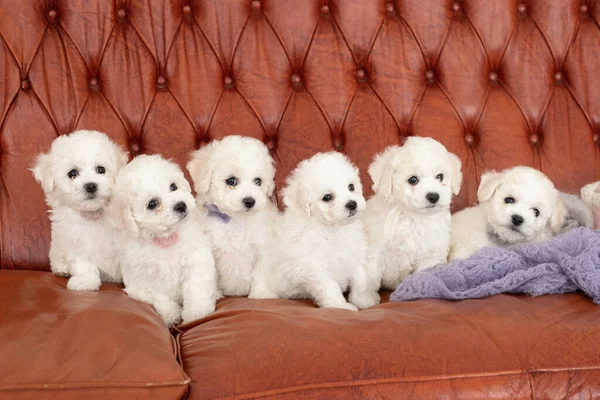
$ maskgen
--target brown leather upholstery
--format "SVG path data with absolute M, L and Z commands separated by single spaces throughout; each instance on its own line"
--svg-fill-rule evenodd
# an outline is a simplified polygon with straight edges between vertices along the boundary
M 304 399 L 368 399 L 509 398 L 513 399 L 594 398 L 600 395 L 600 354 L 597 349 L 597 339 L 600 334 L 600 308 L 581 294 L 535 297 L 501 295 L 484 299 L 455 302 L 435 300 L 381 304 L 371 309 L 355 313 L 342 310 L 322 310 L 305 301 L 274 300 L 270 301 L 233 298 L 222 301 L 213 315 L 181 329 L 185 332 L 179 336 L 183 366 L 192 380 L 189 399 L 231 398 L 244 394 L 243 398 Z
M 133 154 L 159 152 L 184 164 L 189 152 L 205 142 L 233 132 L 253 136 L 267 142 L 277 163 L 279 187 L 294 164 L 315 152 L 337 149 L 348 154 L 360 166 L 365 187 L 371 187 L 365 170 L 374 153 L 410 134 L 436 137 L 462 158 L 464 165 L 464 186 L 455 203 L 458 209 L 474 201 L 478 178 L 483 170 L 523 164 L 542 168 L 562 190 L 574 191 L 599 176 L 598 145 L 600 138 L 600 87 L 595 80 L 600 59 L 600 2 L 592 0 L 581 6 L 579 0 L 542 0 L 519 3 L 514 0 L 399 0 L 395 1 L 315 0 L 92 1 L 0 0 L 0 85 L 1 249 L 1 269 L 48 269 L 49 228 L 41 190 L 27 171 L 36 153 L 46 150 L 54 136 L 79 128 L 96 128 L 107 132 Z
M 575 192 L 585 183 L 599 179 L 600 109 L 600 0 L 197 0 L 0 0 L 0 269 L 48 270 L 49 228 L 42 191 L 28 171 L 36 154 L 47 150 L 54 137 L 82 127 L 105 131 L 134 155 L 157 152 L 184 164 L 189 152 L 214 138 L 236 133 L 258 137 L 268 145 L 276 161 L 278 187 L 298 161 L 319 151 L 338 149 L 360 166 L 364 185 L 370 193 L 366 168 L 375 152 L 410 135 L 434 136 L 463 159 L 464 184 L 454 208 L 473 203 L 480 173 L 487 169 L 523 164 L 541 168 L 563 190 Z M 191 398 L 206 398 L 250 392 L 285 396 L 338 397 L 396 397 L 399 389 L 407 397 L 438 397 L 441 392 L 459 397 L 597 396 L 597 308 L 579 295 L 536 298 L 502 296 L 481 301 L 387 304 L 359 313 L 317 310 L 296 302 L 256 302 L 229 298 L 220 305 L 219 312 L 181 335 L 184 366 L 193 379 Z M 44 273 L 1 273 L 0 283 L 3 311 L 0 316 L 0 346 L 23 342 L 22 353 L 6 349 L 13 363 L 1 362 L 0 385 L 58 382 L 114 382 L 116 371 L 142 375 L 130 382 L 183 382 L 181 372 L 176 370 L 168 337 L 149 310 L 110 288 L 95 294 L 66 293 L 63 280 Z M 99 365 L 82 363 L 73 349 L 84 342 L 92 353 L 106 356 Z M 31 358 L 48 348 L 60 357 L 34 366 Z M 110 349 L 138 349 L 127 360 L 111 358 Z M 45 369 L 68 363 L 68 377 Z M 95 395 L 117 396 L 117 391 L 95 389 Z M 79 332 L 81 320 L 89 322 L 90 331 Z M 48 325 L 32 337 L 23 333 Z M 178 397 L 179 385 L 164 397 Z M 101 368 L 112 359 L 115 370 Z M 49 324 L 57 316 L 72 318 Z
M 149 306 L 132 300 L 116 285 L 104 285 L 101 292 L 80 293 L 66 290 L 66 279 L 51 274 L 28 271 L 0 271 L 0 399 L 54 399 L 58 398 L 83 399 L 136 398 L 178 399 L 186 392 L 189 380 L 176 360 L 177 346 L 161 319 Z

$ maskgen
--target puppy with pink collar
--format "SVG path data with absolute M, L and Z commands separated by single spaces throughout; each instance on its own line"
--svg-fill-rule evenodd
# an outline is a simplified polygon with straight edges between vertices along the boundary
M 119 172 L 116 180 L 113 197 L 108 209 L 109 220 L 122 232 L 118 242 L 117 256 L 120 263 L 127 294 L 131 297 L 152 305 L 169 326 L 181 321 L 188 322 L 204 317 L 214 311 L 217 298 L 217 280 L 214 260 L 208 238 L 201 228 L 190 186 L 178 165 L 157 155 L 142 155 L 137 157 Z

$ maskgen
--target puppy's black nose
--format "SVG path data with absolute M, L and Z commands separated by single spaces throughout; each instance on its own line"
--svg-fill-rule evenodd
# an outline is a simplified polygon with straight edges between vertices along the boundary
M 519 226 L 524 223 L 524 219 L 522 216 L 515 214 L 511 216 L 513 226 Z
M 353 200 L 346 202 L 345 206 L 348 210 L 353 211 L 357 209 L 357 205 L 356 201 Z
M 430 203 L 434 204 L 438 202 L 439 198 L 440 197 L 438 193 L 430 192 L 431 193 L 427 193 L 425 197 Z
M 84 189 L 85 189 L 87 193 L 92 194 L 96 192 L 98 188 L 96 183 L 89 182 L 91 183 L 87 183 L 84 185 Z
M 245 207 L 249 209 L 253 207 L 254 206 L 256 202 L 254 198 L 251 197 L 247 197 L 242 200 L 242 201 Z
M 185 202 L 181 201 L 177 203 L 176 203 L 174 207 L 173 206 L 174 211 L 175 211 L 179 213 L 185 213 L 187 209 L 187 206 Z

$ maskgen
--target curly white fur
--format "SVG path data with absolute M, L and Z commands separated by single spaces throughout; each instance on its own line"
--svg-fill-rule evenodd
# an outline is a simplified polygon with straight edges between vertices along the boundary
M 591 183 L 584 186 L 581 190 L 581 198 L 588 208 L 593 212 L 594 216 L 594 228 L 599 230 L 600 226 L 600 181 Z
M 368 171 L 373 181 L 374 196 L 367 202 L 367 208 L 363 218 L 369 240 L 369 261 L 368 272 L 373 285 L 392 290 L 410 273 L 446 262 L 450 237 L 450 206 L 453 194 L 458 194 L 462 182 L 461 163 L 457 156 L 447 151 L 443 145 L 431 138 L 417 137 L 410 137 L 403 146 L 390 146 L 375 158 Z
M 318 153 L 310 159 L 301 162 L 288 178 L 286 187 L 283 191 L 283 199 L 287 208 L 285 214 L 276 220 L 274 243 L 259 261 L 255 270 L 250 298 L 311 298 L 321 307 L 333 307 L 353 310 L 371 307 L 379 301 L 379 293 L 368 288 L 365 268 L 367 253 L 367 243 L 363 225 L 359 217 L 365 206 L 358 170 L 345 156 L 339 153 Z M 343 293 L 350 289 L 349 302 L 345 299 Z
M 157 155 L 149 156 L 143 155 L 137 157 L 119 172 L 116 181 L 113 198 L 108 208 L 110 220 L 123 232 L 118 241 L 118 256 L 122 266 L 123 281 L 128 295 L 138 300 L 151 304 L 169 326 L 181 320 L 189 322 L 205 316 L 214 311 L 217 298 L 216 273 L 209 240 L 201 227 L 190 187 L 181 170 L 175 163 L 168 161 Z
M 467 258 L 481 248 L 489 246 L 504 246 L 541 241 L 550 238 L 562 228 L 565 222 L 565 208 L 554 185 L 542 172 L 529 167 L 517 166 L 500 172 L 490 171 L 482 175 L 478 191 L 479 204 L 461 211 L 453 215 L 451 227 L 451 242 L 449 260 Z
M 49 254 L 51 269 L 57 275 L 71 276 L 66 287 L 71 290 L 98 290 L 102 282 L 121 282 L 121 275 L 114 253 L 114 234 L 105 214 L 104 209 L 109 201 L 116 174 L 127 162 L 128 154 L 101 132 L 86 130 L 81 130 L 56 138 L 53 142 L 49 152 L 38 156 L 32 171 L 36 179 L 42 186 L 50 209 L 51 231 L 51 246 Z
M 196 200 L 202 219 L 202 225 L 211 238 L 218 275 L 218 286 L 223 295 L 232 296 L 244 296 L 249 294 L 251 285 L 252 273 L 262 248 L 267 244 L 272 233 L 272 223 L 277 214 L 277 209 L 270 199 L 273 193 L 275 172 L 272 159 L 266 146 L 257 139 L 232 135 L 212 142 L 203 148 L 192 153 L 191 158 L 187 166 L 193 180 L 196 193 Z M 228 222 L 211 215 L 203 205 L 212 204 L 229 217 Z

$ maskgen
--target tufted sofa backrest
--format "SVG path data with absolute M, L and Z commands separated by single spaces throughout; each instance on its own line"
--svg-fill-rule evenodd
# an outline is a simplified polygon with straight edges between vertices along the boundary
M 573 192 L 599 177 L 600 109 L 600 0 L 588 0 L 345 0 L 0 0 L 0 269 L 48 269 L 49 227 L 42 191 L 28 170 L 38 152 L 47 151 L 55 136 L 83 128 L 103 130 L 132 154 L 160 153 L 185 165 L 188 153 L 211 140 L 235 133 L 256 137 L 265 142 L 276 159 L 278 188 L 298 161 L 320 151 L 337 150 L 345 153 L 359 165 L 367 194 L 371 193 L 367 167 L 374 154 L 391 144 L 398 144 L 409 135 L 434 136 L 463 160 L 464 184 L 454 208 L 461 208 L 475 200 L 479 176 L 484 170 L 522 164 L 542 169 L 561 189 Z

